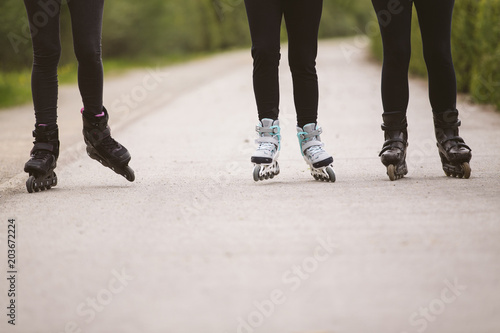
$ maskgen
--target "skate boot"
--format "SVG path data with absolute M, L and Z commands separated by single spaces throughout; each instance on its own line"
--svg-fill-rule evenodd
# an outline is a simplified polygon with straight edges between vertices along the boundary
M 382 123 L 382 129 L 384 132 L 385 141 L 382 149 L 379 155 L 383 164 L 386 166 L 388 176 L 391 181 L 402 178 L 408 173 L 406 161 L 406 152 L 408 144 L 407 123 L 406 118 L 404 118 L 400 125 L 394 126 L 388 126 Z
M 33 148 L 30 153 L 31 157 L 25 164 L 24 169 L 29 175 L 26 185 L 27 191 L 31 193 L 50 189 L 52 187 L 57 185 L 57 176 L 53 169 L 55 169 L 59 153 L 58 126 L 54 125 L 49 126 L 43 125 L 35 125 L 35 129 L 33 132 L 33 136 L 35 139 Z
M 330 182 L 335 182 L 336 178 L 332 164 L 334 158 L 323 149 L 324 144 L 321 142 L 320 135 L 323 130 L 314 123 L 311 123 L 304 126 L 303 128 L 297 127 L 297 134 L 302 155 L 307 164 L 310 166 L 311 174 L 316 180 Z
M 112 138 L 110 128 L 108 125 L 109 116 L 107 111 L 103 106 L 103 112 L 99 115 L 88 114 L 83 109 L 81 110 L 83 121 L 83 132 L 84 140 L 87 146 L 86 150 L 89 156 L 93 159 L 101 163 L 102 165 L 111 169 L 116 173 L 121 175 L 131 182 L 135 181 L 135 176 L 134 171 L 127 165 L 131 159 L 130 154 L 127 149 Z
M 472 157 L 470 148 L 465 143 L 463 139 L 459 135 L 459 131 L 458 127 L 462 124 L 458 118 L 458 110 L 449 110 L 442 113 L 434 113 L 434 119 L 435 133 L 437 141 L 437 145 L 442 164 L 443 169 L 446 175 L 449 176 L 468 179 L 471 174 L 471 169 L 469 163 Z
M 277 160 L 279 156 L 281 138 L 280 133 L 279 120 L 275 120 L 267 118 L 263 118 L 256 127 L 256 132 L 258 133 L 258 137 L 255 141 L 258 145 L 257 149 L 251 157 L 251 162 L 254 163 L 253 177 L 254 181 L 274 178 L 274 176 L 278 175 L 280 171 L 279 165 Z

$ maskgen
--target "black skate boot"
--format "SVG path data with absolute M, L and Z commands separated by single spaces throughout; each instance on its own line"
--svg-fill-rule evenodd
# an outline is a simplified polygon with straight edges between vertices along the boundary
M 102 165 L 111 169 L 116 173 L 121 175 L 131 182 L 135 181 L 135 176 L 134 171 L 127 165 L 131 159 L 130 154 L 127 149 L 112 138 L 110 129 L 108 125 L 109 116 L 107 111 L 103 106 L 103 111 L 101 115 L 97 115 L 89 114 L 82 109 L 81 111 L 83 120 L 83 132 L 84 140 L 87 146 L 86 150 L 89 156 L 102 164 Z
M 57 177 L 54 171 L 56 167 L 57 161 L 59 154 L 58 125 L 47 126 L 41 125 L 36 125 L 32 135 L 35 139 L 33 148 L 30 153 L 31 157 L 26 163 L 24 169 L 29 175 L 26 185 L 27 191 L 31 193 L 50 189 L 52 187 L 57 185 Z
M 459 131 L 458 127 L 462 124 L 458 117 L 458 110 L 449 110 L 441 113 L 434 113 L 434 119 L 435 133 L 437 141 L 437 145 L 442 164 L 443 169 L 446 175 L 449 176 L 468 179 L 471 174 L 471 169 L 469 163 L 472 157 L 470 148 L 465 143 L 463 139 L 459 135 Z
M 385 141 L 382 149 L 379 155 L 383 164 L 387 167 L 387 174 L 391 181 L 404 177 L 408 173 L 406 161 L 406 152 L 408 144 L 407 124 L 406 117 L 398 124 L 389 126 L 385 124 L 382 124 L 382 129 L 384 132 Z

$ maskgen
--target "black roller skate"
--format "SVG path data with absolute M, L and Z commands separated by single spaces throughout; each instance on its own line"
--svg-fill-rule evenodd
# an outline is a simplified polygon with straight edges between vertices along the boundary
M 437 141 L 437 145 L 442 164 L 443 169 L 446 175 L 449 176 L 468 179 L 471 174 L 471 169 L 469 163 L 472 157 L 470 148 L 465 143 L 463 139 L 459 135 L 459 131 L 458 127 L 462 124 L 458 117 L 458 110 L 449 110 L 441 113 L 434 113 L 434 119 L 435 133 Z
M 407 122 L 405 117 L 400 124 L 389 126 L 385 124 L 382 124 L 382 129 L 384 132 L 385 141 L 382 149 L 379 155 L 383 164 L 386 166 L 388 175 L 391 181 L 402 178 L 408 173 L 406 161 L 406 152 L 408 144 Z
M 102 165 L 111 169 L 116 173 L 121 175 L 131 182 L 135 181 L 135 175 L 133 170 L 128 166 L 131 156 L 127 149 L 112 138 L 110 129 L 108 125 L 109 116 L 107 110 L 103 107 L 103 114 L 97 115 L 89 114 L 82 109 L 81 111 L 83 120 L 83 132 L 84 140 L 87 146 L 86 150 L 89 156 L 102 164 Z
M 54 170 L 56 166 L 59 153 L 58 126 L 56 125 L 47 126 L 43 125 L 36 125 L 32 135 L 35 139 L 33 148 L 30 153 L 31 157 L 26 163 L 24 169 L 29 175 L 26 185 L 27 191 L 30 193 L 47 190 L 57 185 L 57 176 Z

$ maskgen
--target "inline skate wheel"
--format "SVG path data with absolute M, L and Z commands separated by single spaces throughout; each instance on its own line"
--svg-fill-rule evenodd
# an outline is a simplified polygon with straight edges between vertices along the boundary
M 328 175 L 330 183 L 331 182 L 335 182 L 336 180 L 336 176 L 332 167 L 330 167 L 330 166 L 326 168 L 326 171 Z
M 125 166 L 123 170 L 124 170 L 124 174 L 123 175 L 128 181 L 133 182 L 135 179 L 135 174 L 133 170 L 133 169 L 128 166 Z
M 35 178 L 34 176 L 30 176 L 26 182 L 26 186 L 27 190 L 29 193 L 33 193 L 34 191 L 35 182 Z
M 468 162 L 464 162 L 462 165 L 462 168 L 464 172 L 463 174 L 463 178 L 468 179 L 469 179 L 471 174 L 471 170 L 470 166 Z
M 396 167 L 392 164 L 387 167 L 387 173 L 388 175 L 390 180 L 392 181 L 396 180 L 395 168 Z
M 262 180 L 260 176 L 261 165 L 260 167 L 260 165 L 256 165 L 254 168 L 253 173 L 253 178 L 255 182 L 256 180 L 256 182 L 260 180 Z

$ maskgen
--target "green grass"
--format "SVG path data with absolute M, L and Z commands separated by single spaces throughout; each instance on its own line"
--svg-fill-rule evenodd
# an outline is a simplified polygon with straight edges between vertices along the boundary
M 3 108 L 23 104 L 31 100 L 31 92 L 30 73 L 27 69 L 26 71 L 5 73 L 0 73 L 0 108 Z
M 209 55 L 213 53 L 198 53 L 186 55 L 182 54 L 175 54 L 162 57 L 146 57 L 132 60 L 128 59 L 114 59 L 104 60 L 104 74 L 106 78 L 122 75 L 132 69 L 163 66 L 166 66 L 201 58 Z M 25 104 L 31 102 L 31 69 L 5 73 L 0 72 L 0 109 Z M 68 64 L 59 66 L 58 73 L 59 83 L 62 85 L 73 84 L 77 84 L 77 66 L 76 61 Z

